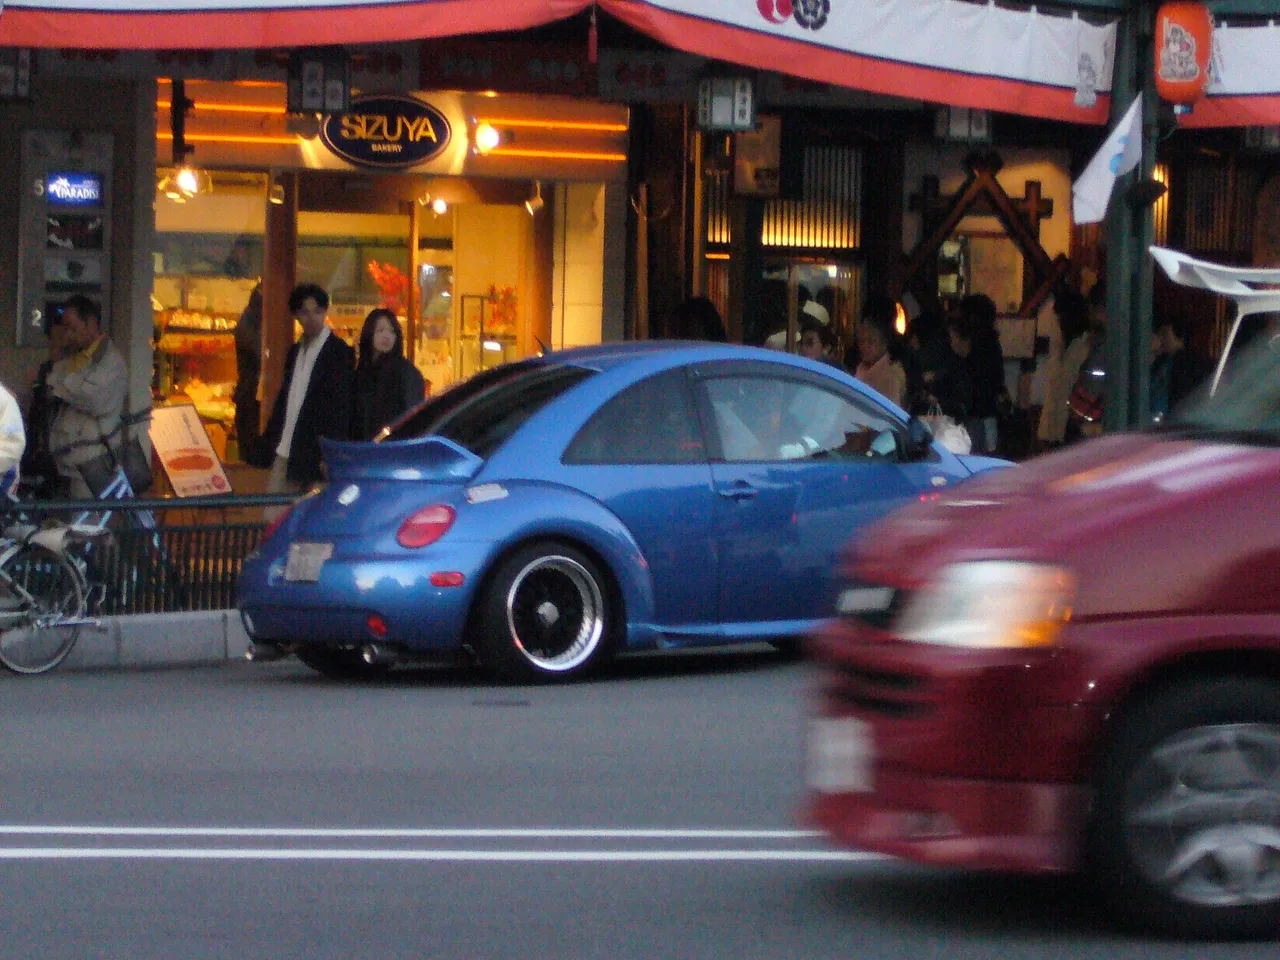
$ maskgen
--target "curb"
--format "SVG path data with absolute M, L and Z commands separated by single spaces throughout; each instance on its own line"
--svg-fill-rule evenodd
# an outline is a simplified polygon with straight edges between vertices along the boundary
M 130 615 L 104 618 L 102 628 L 82 630 L 75 647 L 57 670 L 85 671 L 109 669 L 156 669 L 170 667 L 216 665 L 243 658 L 249 644 L 238 612 L 233 609 L 196 612 Z

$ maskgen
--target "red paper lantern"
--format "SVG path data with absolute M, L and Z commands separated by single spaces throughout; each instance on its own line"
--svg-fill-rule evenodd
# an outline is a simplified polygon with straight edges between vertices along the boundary
M 1156 21 L 1154 66 L 1157 92 L 1161 98 L 1174 104 L 1190 106 L 1203 97 L 1208 83 L 1213 28 L 1211 15 L 1205 3 L 1180 1 L 1164 3 L 1158 11 Z

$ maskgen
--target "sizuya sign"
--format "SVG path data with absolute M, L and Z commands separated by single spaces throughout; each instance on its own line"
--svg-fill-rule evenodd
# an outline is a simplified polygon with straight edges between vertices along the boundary
M 321 137 L 325 145 L 338 156 L 357 166 L 376 168 L 406 168 L 426 162 L 437 156 L 448 146 L 451 136 L 450 124 L 444 115 L 434 107 L 411 96 L 385 94 L 355 97 L 349 112 L 327 116 L 321 127 Z
M 45 190 L 48 202 L 65 206 L 98 206 L 102 204 L 102 177 L 97 174 L 73 173 L 49 173 L 46 179 Z

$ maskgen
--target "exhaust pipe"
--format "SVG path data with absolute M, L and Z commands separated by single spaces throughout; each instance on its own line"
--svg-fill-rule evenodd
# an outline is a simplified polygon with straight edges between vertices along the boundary
M 361 657 L 368 666 L 388 666 L 393 665 L 399 661 L 401 655 L 393 648 L 380 644 L 366 644 L 361 651 Z
M 271 643 L 265 643 L 251 642 L 245 654 L 245 659 L 251 662 L 260 663 L 272 662 L 284 659 L 291 655 L 290 651 L 277 644 Z

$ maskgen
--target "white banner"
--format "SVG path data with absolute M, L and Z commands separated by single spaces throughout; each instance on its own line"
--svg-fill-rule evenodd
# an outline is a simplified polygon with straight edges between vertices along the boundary
M 1114 60 L 1115 24 L 1094 25 L 1081 18 L 956 0 L 600 0 L 601 7 L 677 48 L 809 78 L 882 93 L 972 107 L 1030 113 L 1088 122 L 1104 122 Z M 1027 88 L 1010 98 L 1009 83 Z
M 1206 97 L 1194 106 L 1192 112 L 1180 118 L 1181 124 L 1192 127 L 1271 125 L 1280 124 L 1280 28 L 1273 22 L 1259 26 L 1216 26 L 1213 33 L 1213 50 L 1210 68 L 1210 80 Z

